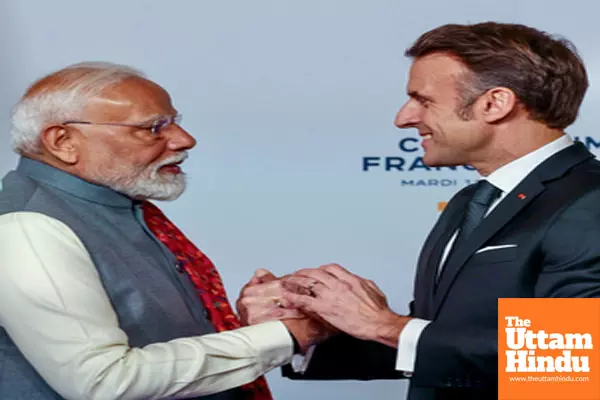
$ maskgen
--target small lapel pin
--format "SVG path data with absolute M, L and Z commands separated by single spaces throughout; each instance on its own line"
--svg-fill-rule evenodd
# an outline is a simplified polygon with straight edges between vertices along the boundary
M 526 194 L 520 193 L 516 196 L 521 200 L 527 199 L 525 198 L 528 196 L 524 195 Z

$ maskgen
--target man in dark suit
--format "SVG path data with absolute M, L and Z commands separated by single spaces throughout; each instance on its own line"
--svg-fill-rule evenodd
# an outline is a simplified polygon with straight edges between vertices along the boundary
M 413 59 L 408 85 L 409 99 L 397 114 L 395 123 L 400 128 L 416 128 L 423 139 L 424 161 L 429 166 L 473 165 L 484 179 L 454 195 L 426 240 L 419 259 L 409 316 L 399 315 L 390 310 L 384 296 L 376 285 L 334 264 L 300 271 L 278 283 L 289 290 L 282 296 L 288 307 L 297 307 L 324 320 L 343 332 L 313 348 L 302 369 L 286 367 L 283 374 L 294 379 L 373 379 L 410 378 L 409 399 L 492 399 L 497 397 L 497 298 L 562 297 L 600 297 L 600 164 L 581 143 L 574 143 L 563 130 L 574 121 L 588 85 L 585 67 L 569 43 L 522 25 L 486 23 L 471 25 L 445 25 L 422 35 L 406 53 Z

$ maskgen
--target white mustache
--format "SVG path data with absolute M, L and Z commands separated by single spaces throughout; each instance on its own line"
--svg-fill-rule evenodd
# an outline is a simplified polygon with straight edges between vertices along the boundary
M 183 151 L 183 152 L 170 156 L 163 160 L 158 164 L 155 166 L 154 170 L 156 171 L 162 167 L 168 165 L 177 163 L 182 162 L 188 158 L 188 153 L 187 151 Z

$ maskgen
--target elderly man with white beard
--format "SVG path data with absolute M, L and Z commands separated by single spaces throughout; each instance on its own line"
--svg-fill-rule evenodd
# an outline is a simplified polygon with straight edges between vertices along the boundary
M 3 178 L 0 194 L 0 391 L 2 399 L 105 399 L 209 398 L 215 400 L 272 399 L 262 374 L 291 361 L 293 355 L 310 347 L 312 322 L 295 311 L 281 310 L 281 315 L 293 318 L 243 328 L 229 305 L 219 274 L 209 259 L 148 200 L 175 200 L 185 189 L 185 179 L 180 165 L 196 142 L 179 124 L 180 119 L 167 91 L 132 68 L 108 63 L 80 63 L 60 70 L 35 81 L 15 107 L 12 116 L 13 149 L 21 156 L 17 167 Z

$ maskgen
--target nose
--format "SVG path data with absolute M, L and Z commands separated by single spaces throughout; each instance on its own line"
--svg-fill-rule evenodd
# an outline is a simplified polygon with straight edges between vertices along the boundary
M 395 126 L 399 128 L 407 128 L 414 127 L 421 122 L 420 111 L 419 106 L 412 100 L 407 101 L 397 113 L 394 122 Z
M 168 149 L 175 151 L 180 151 L 192 149 L 196 144 L 196 140 L 185 130 L 181 126 L 177 125 L 172 125 L 168 131 L 168 133 L 166 132 L 168 140 Z

